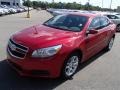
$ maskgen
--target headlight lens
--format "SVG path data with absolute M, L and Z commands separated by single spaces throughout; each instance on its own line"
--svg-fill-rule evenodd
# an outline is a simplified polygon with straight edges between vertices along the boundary
M 62 45 L 58 45 L 56 46 L 45 48 L 40 49 L 36 50 L 32 53 L 32 57 L 41 58 L 49 57 L 54 55 L 57 54 L 60 49 L 61 49 Z

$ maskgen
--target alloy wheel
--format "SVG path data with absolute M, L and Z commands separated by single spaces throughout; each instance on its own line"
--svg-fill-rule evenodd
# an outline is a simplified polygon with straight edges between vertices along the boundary
M 109 46 L 108 47 L 110 51 L 112 47 L 114 42 L 114 38 L 112 38 L 109 43 Z
M 69 59 L 67 63 L 65 69 L 65 73 L 67 77 L 68 75 L 68 77 L 73 75 L 76 71 L 79 63 L 79 57 L 77 56 L 73 56 L 70 58 Z

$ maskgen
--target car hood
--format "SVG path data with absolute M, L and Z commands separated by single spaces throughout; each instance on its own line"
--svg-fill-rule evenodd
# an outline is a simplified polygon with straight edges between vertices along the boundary
M 14 41 L 20 44 L 22 44 L 32 48 L 32 47 L 36 47 L 37 48 L 49 46 L 53 45 L 57 45 L 61 43 L 59 42 L 67 38 L 74 38 L 72 37 L 76 36 L 76 32 L 66 31 L 53 28 L 42 25 L 36 25 L 38 26 L 34 26 L 21 31 L 14 34 L 12 38 Z

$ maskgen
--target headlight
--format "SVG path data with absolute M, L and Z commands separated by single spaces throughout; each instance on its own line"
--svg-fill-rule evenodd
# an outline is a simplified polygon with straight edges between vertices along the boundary
M 47 47 L 49 48 L 44 48 L 36 50 L 32 53 L 32 57 L 33 57 L 40 58 L 38 57 L 42 58 L 49 57 L 54 55 L 57 54 L 60 49 L 61 49 L 62 45 L 56 45 L 58 46 Z

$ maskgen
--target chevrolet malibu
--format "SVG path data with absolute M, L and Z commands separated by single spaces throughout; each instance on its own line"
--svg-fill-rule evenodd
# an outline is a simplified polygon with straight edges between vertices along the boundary
M 104 49 L 108 51 L 112 48 L 115 36 L 115 33 L 116 25 L 111 22 L 107 17 L 101 15 L 89 13 L 68 13 L 70 14 L 59 15 L 52 18 L 45 22 L 44 24 L 40 25 L 36 25 L 25 29 L 12 35 L 9 40 L 7 47 L 7 56 L 9 64 L 22 76 L 35 77 L 43 77 L 56 78 L 60 76 L 61 76 L 65 78 L 69 78 L 71 77 L 75 74 L 77 70 L 79 65 L 87 60 L 91 57 L 99 52 Z

